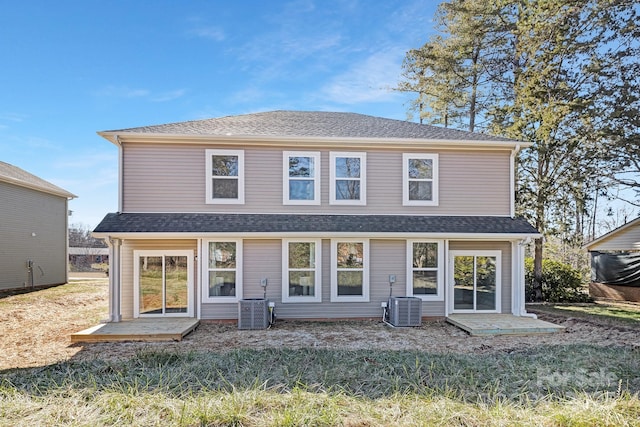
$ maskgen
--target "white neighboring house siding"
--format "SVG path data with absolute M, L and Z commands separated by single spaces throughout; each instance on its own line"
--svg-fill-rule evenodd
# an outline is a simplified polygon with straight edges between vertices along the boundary
M 22 288 L 31 286 L 31 280 L 27 268 L 27 260 L 33 260 L 33 286 L 40 286 L 61 284 L 67 282 L 67 198 L 0 181 L 0 289 Z
M 209 212 L 294 213 L 390 214 L 481 215 L 510 216 L 510 150 L 462 151 L 404 150 L 400 149 L 388 150 L 371 149 L 366 151 L 367 183 L 366 206 L 342 205 L 330 205 L 329 200 L 330 172 L 330 152 L 340 152 L 334 149 L 321 149 L 321 206 L 283 205 L 283 151 L 290 151 L 293 147 L 273 148 L 245 146 L 244 150 L 245 180 L 245 203 L 241 205 L 205 204 L 205 150 L 217 147 L 205 145 L 144 144 L 126 143 L 124 147 L 123 178 L 123 212 Z M 437 153 L 439 158 L 439 202 L 437 206 L 402 206 L 402 156 L 404 152 Z

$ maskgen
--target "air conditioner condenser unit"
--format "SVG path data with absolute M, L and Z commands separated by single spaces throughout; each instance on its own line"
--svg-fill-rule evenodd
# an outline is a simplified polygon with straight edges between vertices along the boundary
M 269 325 L 269 311 L 268 307 L 269 303 L 269 299 L 258 298 L 253 299 L 243 299 L 239 301 L 238 324 L 238 329 L 266 329 Z
M 414 327 L 421 326 L 422 314 L 422 299 L 415 297 L 390 297 L 388 302 L 389 318 L 389 323 L 394 326 L 399 327 Z

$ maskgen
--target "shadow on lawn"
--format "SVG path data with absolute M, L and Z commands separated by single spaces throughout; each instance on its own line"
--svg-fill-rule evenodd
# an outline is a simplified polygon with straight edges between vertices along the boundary
M 62 392 L 68 388 L 89 392 L 146 393 L 163 393 L 179 397 L 206 391 L 227 391 L 253 389 L 263 389 L 285 392 L 300 388 L 312 392 L 338 392 L 372 399 L 410 393 L 425 395 L 437 394 L 469 402 L 493 402 L 497 401 L 528 402 L 544 399 L 562 399 L 584 393 L 598 395 L 640 392 L 640 358 L 637 350 L 625 348 L 607 348 L 585 345 L 545 346 L 520 352 L 475 355 L 463 354 L 436 354 L 412 351 L 297 349 L 235 350 L 221 353 L 213 352 L 178 353 L 163 351 L 142 351 L 125 361 L 115 362 L 95 361 L 71 361 L 38 368 L 8 370 L 0 373 L 0 392 L 12 390 L 33 395 L 43 395 Z

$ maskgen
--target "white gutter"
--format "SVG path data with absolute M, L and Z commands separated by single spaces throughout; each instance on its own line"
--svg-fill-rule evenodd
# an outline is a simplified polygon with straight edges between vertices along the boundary
M 515 184 L 516 179 L 515 160 L 518 153 L 520 151 L 521 145 L 516 145 L 511 152 L 510 159 L 510 215 L 513 219 L 515 216 L 515 195 L 516 191 Z
M 313 236 L 319 238 L 329 238 L 362 237 L 377 239 L 396 239 L 400 238 L 411 239 L 434 239 L 500 241 L 523 240 L 529 238 L 534 239 L 542 236 L 538 233 L 437 233 L 393 232 L 359 232 L 355 231 L 347 232 L 319 232 L 309 231 L 307 232 L 93 232 L 92 235 L 97 238 L 105 238 L 109 237 L 127 239 L 163 239 L 190 238 L 194 239 L 203 238 L 243 238 L 248 239 L 301 238 Z
M 118 136 L 116 134 L 115 139 L 115 143 L 118 148 L 118 212 L 123 212 L 123 198 L 124 192 L 123 188 L 124 184 L 123 170 L 123 149 L 122 145 Z
M 463 148 L 468 149 L 472 147 L 477 150 L 490 149 L 513 149 L 513 147 L 529 147 L 531 143 L 515 141 L 477 140 L 460 140 L 412 138 L 375 138 L 300 136 L 241 135 L 228 134 L 224 135 L 198 134 L 132 133 L 122 132 L 98 132 L 99 135 L 117 145 L 128 142 L 147 143 L 210 143 L 220 145 L 237 145 L 241 143 L 248 143 L 258 146 L 281 146 L 285 144 L 291 144 L 302 147 L 344 146 L 362 146 L 369 147 L 377 145 L 388 147 L 403 147 L 411 149 L 422 148 L 430 148 L 448 149 Z

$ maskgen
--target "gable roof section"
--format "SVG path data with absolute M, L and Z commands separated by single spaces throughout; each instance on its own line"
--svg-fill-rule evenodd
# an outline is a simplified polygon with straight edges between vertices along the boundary
M 629 250 L 640 250 L 640 217 L 639 217 L 615 229 L 592 241 L 584 245 L 584 248 L 590 251 L 609 250 L 620 250 L 624 251 Z
M 195 234 L 218 233 L 247 233 L 264 234 L 295 233 L 339 233 L 366 234 L 382 233 L 405 234 L 471 234 L 494 235 L 522 235 L 522 237 L 535 237 L 540 233 L 523 218 L 476 216 L 425 216 L 393 215 L 340 215 L 274 214 L 223 214 L 201 213 L 109 213 L 93 232 L 102 235 L 137 233 L 191 233 Z
M 77 196 L 55 185 L 17 167 L 8 163 L 0 161 L 0 181 L 5 182 L 43 192 L 70 199 L 72 198 L 76 198 Z
M 99 132 L 98 134 L 117 144 L 119 139 L 133 136 L 167 138 L 205 136 L 214 139 L 259 139 L 282 138 L 318 139 L 352 139 L 422 141 L 449 141 L 487 143 L 528 146 L 530 144 L 495 136 L 409 122 L 354 113 L 337 112 L 289 111 L 273 111 L 267 112 L 149 126 Z

